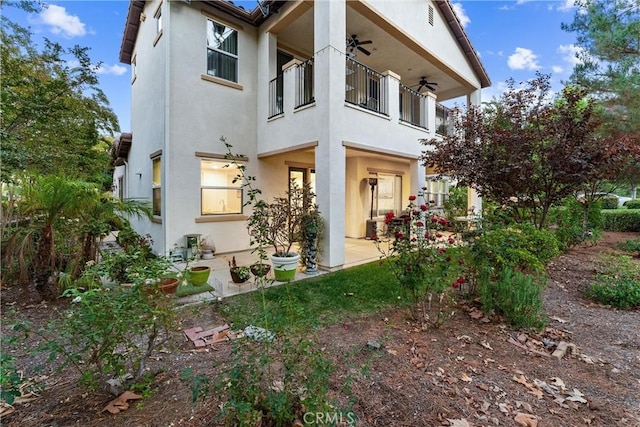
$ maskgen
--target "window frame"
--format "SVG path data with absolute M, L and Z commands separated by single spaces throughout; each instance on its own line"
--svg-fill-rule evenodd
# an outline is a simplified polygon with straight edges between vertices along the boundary
M 208 16 L 206 18 L 206 56 L 206 75 L 235 83 L 239 83 L 239 36 L 240 32 L 237 28 Z M 211 22 L 213 26 L 218 25 L 235 32 L 235 49 L 237 53 L 232 53 L 222 49 L 209 45 L 209 22 Z M 235 64 L 234 70 L 236 75 L 231 78 L 228 76 L 223 76 L 219 73 L 215 74 L 211 73 L 209 67 L 209 55 L 211 51 L 216 55 L 222 55 L 226 58 L 230 58 L 234 60 Z

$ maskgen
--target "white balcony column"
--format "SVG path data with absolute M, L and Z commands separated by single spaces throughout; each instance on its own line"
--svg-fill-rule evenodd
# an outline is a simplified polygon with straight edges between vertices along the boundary
M 344 127 L 345 72 L 346 8 L 345 0 L 333 0 L 313 2 L 314 20 L 314 76 L 315 82 L 316 114 L 328 125 L 319 127 L 318 136 L 318 143 L 315 149 L 316 189 L 318 205 L 325 222 L 325 229 L 320 267 L 331 270 L 340 268 L 345 263 L 345 234 L 346 152 L 339 130 Z
M 387 104 L 388 110 L 387 111 L 392 123 L 397 122 L 400 118 L 400 110 L 399 91 L 401 76 L 390 70 L 388 70 L 382 73 L 385 77 L 387 84 L 386 86 L 387 90 L 386 97 L 388 105 Z
M 297 67 L 303 62 L 297 59 L 293 59 L 283 66 L 283 111 L 285 116 L 292 114 L 296 106 L 296 73 Z
M 276 68 L 277 60 L 277 36 L 269 32 L 260 32 L 258 42 L 258 58 L 257 73 L 258 77 L 257 86 L 257 95 L 258 139 L 258 145 L 260 145 L 261 137 L 264 133 L 264 127 L 266 124 L 266 120 L 269 114 L 269 82 L 276 77 L 277 72 Z
M 422 192 L 422 189 L 425 184 L 426 170 L 424 166 L 422 166 L 419 159 L 415 159 L 410 161 L 410 195 L 417 195 Z M 417 142 L 415 143 L 419 146 L 421 145 Z M 404 200 L 405 204 L 407 203 L 407 200 Z
M 436 131 L 436 110 L 437 96 L 431 92 L 426 92 L 426 126 L 432 137 Z

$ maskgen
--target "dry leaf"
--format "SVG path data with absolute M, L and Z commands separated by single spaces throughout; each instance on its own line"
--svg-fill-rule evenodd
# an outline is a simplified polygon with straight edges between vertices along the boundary
M 561 379 L 558 377 L 553 377 L 551 378 L 550 379 L 550 383 L 558 387 L 562 390 L 566 389 L 565 388 L 565 384 L 562 379 Z
M 127 409 L 128 409 L 129 405 L 127 401 L 130 400 L 136 400 L 142 397 L 130 391 L 126 391 L 115 399 L 110 402 L 101 412 L 107 411 L 113 414 L 116 414 Z
M 533 412 L 532 407 L 529 403 L 520 401 L 516 401 L 516 406 L 517 408 L 524 407 L 524 409 L 528 412 Z
M 529 384 L 524 376 L 525 375 L 514 375 L 512 378 L 513 381 L 517 382 L 526 386 L 527 386 L 531 385 Z
M 499 403 L 498 406 L 500 411 L 507 415 L 510 413 L 510 406 L 506 403 Z
M 471 427 L 471 426 L 466 419 L 447 419 L 447 421 L 449 421 L 451 427 Z
M 523 413 L 519 413 L 515 416 L 514 420 L 520 425 L 524 427 L 537 427 L 538 423 L 538 419 L 534 415 Z
M 549 317 L 553 320 L 555 320 L 560 323 L 563 324 L 567 323 L 567 320 L 562 319 L 556 316 L 551 316 L 553 317 Z
M 397 350 L 389 349 L 387 349 L 387 352 L 390 354 L 395 355 L 393 356 L 397 355 Z
M 567 392 L 568 397 L 565 399 L 567 400 L 575 402 L 583 403 L 587 403 L 587 400 L 583 398 L 584 394 L 579 391 L 580 390 L 574 388 L 571 392 Z
M 490 350 L 494 350 L 493 349 L 488 342 L 484 341 L 483 342 L 482 340 L 481 345 L 484 347 Z
M 467 375 L 466 373 L 462 373 L 460 379 L 465 382 L 472 382 L 472 378 Z

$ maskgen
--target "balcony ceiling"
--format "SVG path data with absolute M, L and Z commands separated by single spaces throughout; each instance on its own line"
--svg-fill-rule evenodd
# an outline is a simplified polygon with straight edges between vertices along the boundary
M 347 5 L 346 14 L 347 28 L 346 35 L 356 34 L 359 40 L 373 40 L 372 44 L 361 46 L 372 53 L 368 56 L 358 50 L 356 60 L 380 72 L 390 70 L 401 76 L 402 83 L 417 90 L 421 76 L 426 76 L 429 81 L 438 83 L 435 93 L 438 97 L 439 102 L 465 95 L 469 90 L 437 66 L 418 54 L 393 36 L 352 8 Z M 313 37 L 314 31 L 313 8 L 305 12 L 289 25 L 278 33 L 278 41 L 279 45 L 295 54 L 306 56 L 303 59 L 313 56 Z M 346 51 L 346 39 L 345 45 L 340 47 Z

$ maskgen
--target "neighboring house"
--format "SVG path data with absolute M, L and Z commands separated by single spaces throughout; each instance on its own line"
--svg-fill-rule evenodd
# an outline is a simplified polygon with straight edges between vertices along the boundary
M 435 185 L 418 159 L 424 147 L 417 141 L 448 132 L 448 110 L 438 102 L 459 98 L 463 103 L 479 105 L 481 88 L 491 85 L 488 77 L 448 0 L 392 0 L 265 1 L 262 7 L 249 12 L 226 1 L 130 1 L 119 60 L 131 65 L 131 134 L 123 134 L 114 147 L 118 163 L 113 182 L 120 197 L 153 200 L 154 221 L 134 223 L 136 231 L 153 236 L 154 250 L 167 253 L 174 245 L 184 246 L 185 235 L 199 234 L 214 241 L 218 253 L 248 249 L 246 194 L 233 182 L 234 169 L 225 168 L 223 136 L 232 144 L 267 199 L 285 194 L 290 178 L 311 183 L 317 195 L 317 203 L 327 223 L 321 268 L 339 268 L 345 260 L 345 237 L 364 237 L 373 199 L 373 216 L 380 217 L 390 210 L 401 211 L 410 196 L 427 184 L 442 199 L 446 184 Z M 480 208 L 479 199 L 472 193 L 469 204 Z M 379 179 L 372 193 L 368 178 Z

